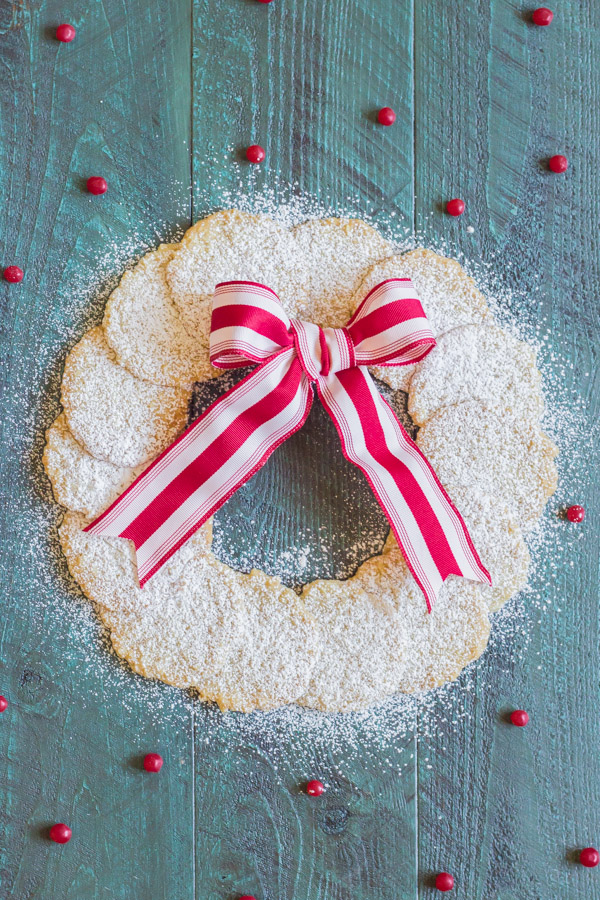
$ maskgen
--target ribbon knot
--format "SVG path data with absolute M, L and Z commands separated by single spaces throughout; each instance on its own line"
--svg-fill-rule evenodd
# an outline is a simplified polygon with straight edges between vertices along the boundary
M 326 377 L 330 374 L 352 367 L 355 363 L 354 346 L 350 335 L 347 329 L 322 328 L 314 324 L 300 320 L 291 319 L 290 324 L 290 332 L 292 336 L 295 350 L 304 373 L 311 382 L 315 383 L 320 376 Z
M 429 609 L 445 579 L 452 574 L 491 584 L 464 523 L 429 464 L 377 390 L 367 366 L 399 366 L 420 361 L 436 343 L 410 279 L 391 278 L 378 285 L 367 295 L 344 328 L 324 328 L 309 322 L 289 319 L 276 294 L 265 285 L 240 281 L 218 284 L 214 294 L 210 342 L 211 363 L 224 370 L 256 363 L 257 367 L 198 418 L 86 531 L 131 539 L 136 549 L 140 586 L 147 582 L 191 535 L 266 462 L 271 453 L 305 423 L 313 401 L 312 384 L 337 429 L 344 455 L 363 472 L 388 519 L 408 565 L 425 596 Z

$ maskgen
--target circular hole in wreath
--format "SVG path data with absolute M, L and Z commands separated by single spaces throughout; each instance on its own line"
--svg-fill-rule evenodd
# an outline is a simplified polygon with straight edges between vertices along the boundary
M 349 578 L 364 561 L 381 552 L 389 530 L 389 525 L 362 472 L 346 460 L 342 452 L 336 428 L 316 396 L 308 419 L 304 426 L 274 452 L 267 462 L 215 515 L 213 530 L 213 550 L 219 559 L 237 570 L 246 571 L 255 568 L 279 577 L 286 585 L 297 588 L 317 578 Z M 249 373 L 247 368 L 195 386 L 191 405 L 190 422 L 196 418 L 221 395 Z M 377 387 L 391 404 L 399 418 L 413 435 L 414 429 L 406 409 L 407 396 L 378 381 Z

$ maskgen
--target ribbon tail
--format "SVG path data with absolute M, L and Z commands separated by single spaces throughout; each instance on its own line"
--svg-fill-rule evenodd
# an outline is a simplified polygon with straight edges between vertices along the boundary
M 312 403 L 312 391 L 293 349 L 287 348 L 272 356 L 218 400 L 184 432 L 178 440 L 163 452 L 109 508 L 84 530 L 93 534 L 126 538 L 135 544 L 140 586 L 144 585 L 205 521 L 264 464 L 273 451 L 304 424 Z
M 448 575 L 458 575 L 474 581 L 491 584 L 490 576 L 480 560 L 464 522 L 442 486 L 429 463 L 404 429 L 391 408 L 380 395 L 366 367 L 357 366 L 318 379 L 317 387 L 320 398 L 338 430 L 344 455 L 364 473 L 375 496 L 387 517 L 410 570 L 423 592 L 429 611 Z

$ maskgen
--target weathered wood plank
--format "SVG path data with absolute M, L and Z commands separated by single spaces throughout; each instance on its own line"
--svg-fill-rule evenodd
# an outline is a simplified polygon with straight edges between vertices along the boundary
M 352 0 L 331 5 L 312 0 L 301 4 L 244 2 L 225 7 L 214 0 L 196 0 L 194 42 L 194 219 L 245 195 L 252 200 L 271 187 L 283 201 L 303 192 L 338 207 L 347 205 L 371 214 L 395 212 L 400 223 L 412 225 L 412 10 L 409 2 L 371 6 Z M 375 753 L 370 759 L 351 748 L 378 739 L 358 723 L 332 748 L 325 738 L 315 741 L 316 726 L 305 731 L 296 719 L 275 731 L 259 717 L 240 727 L 238 717 L 218 718 L 202 707 L 196 709 L 197 835 L 197 897 L 230 897 L 248 892 L 264 900 L 324 900 L 414 898 L 417 892 L 415 860 L 415 737 L 404 738 L 389 750 L 390 768 Z M 288 581 L 300 583 L 316 576 L 349 575 L 343 547 L 354 539 L 349 527 L 347 472 L 335 432 L 317 408 L 303 432 L 277 450 L 265 468 L 218 514 L 215 529 L 231 563 L 247 568 L 252 564 L 272 571 L 284 555 L 298 562 Z M 315 802 L 301 792 L 302 783 L 312 775 L 329 783 L 327 794 Z M 266 148 L 266 162 L 258 168 L 243 162 L 244 147 L 256 141 Z M 399 118 L 392 129 L 375 125 L 374 112 L 382 105 L 393 105 Z M 353 524 L 359 531 L 375 512 L 361 491 L 365 503 Z M 295 551 L 301 534 L 311 548 L 308 561 Z M 328 541 L 338 543 L 340 554 L 315 549 Z M 321 440 L 318 454 L 310 453 L 309 438 Z
M 412 11 L 410 2 L 370 5 L 351 0 L 341 0 L 333 6 L 313 1 L 304 4 L 239 2 L 224 7 L 216 0 L 195 0 L 193 169 L 195 182 L 194 213 L 196 218 L 222 206 L 224 197 L 241 191 L 251 198 L 268 188 L 286 198 L 302 191 L 336 207 L 348 204 L 370 215 L 385 205 L 386 215 L 395 210 L 400 221 L 412 226 Z M 256 167 L 245 163 L 244 150 L 251 143 L 261 143 L 267 154 L 265 163 Z M 393 106 L 398 117 L 392 129 L 374 125 L 376 111 L 383 105 Z
M 135 254 L 189 222 L 189 135 L 191 100 L 189 79 L 190 11 L 187 1 L 165 6 L 134 0 L 89 4 L 72 19 L 79 32 L 70 46 L 53 40 L 53 30 L 68 14 L 63 5 L 50 0 L 37 4 L 0 3 L 0 122 L 0 266 L 16 262 L 26 271 L 22 286 L 0 285 L 2 366 L 2 449 L 0 461 L 3 502 L 0 523 L 3 563 L 0 579 L 3 615 L 0 639 L 0 690 L 11 702 L 0 723 L 1 809 L 0 896 L 18 898 L 168 897 L 177 900 L 193 899 L 193 758 L 191 706 L 177 691 L 150 687 L 118 665 L 101 644 L 91 614 L 79 609 L 61 574 L 57 578 L 53 538 L 55 510 L 48 502 L 48 486 L 40 472 L 41 431 L 56 412 L 60 371 L 65 351 L 83 329 L 91 296 Z M 48 841 L 47 826 L 65 820 L 74 828 L 72 842 L 62 849 Z M 166 757 L 163 774 L 149 777 L 140 769 L 140 755 L 156 749 Z M 85 181 L 90 174 L 103 174 L 110 190 L 103 198 L 86 194 Z
M 600 263 L 594 239 L 600 214 L 595 161 L 599 155 L 598 86 L 592 74 L 600 53 L 598 34 L 590 25 L 592 3 L 562 3 L 550 28 L 534 28 L 523 4 L 496 0 L 488 4 L 418 4 L 415 27 L 417 222 L 432 240 L 444 239 L 469 259 L 492 263 L 508 285 L 525 291 L 521 315 L 550 329 L 550 340 L 541 355 L 568 397 L 585 399 L 591 423 L 598 417 L 597 354 L 600 332 L 597 303 Z M 599 784 L 592 777 L 599 749 L 598 694 L 598 624 L 597 517 L 593 511 L 599 503 L 597 434 L 590 431 L 578 463 L 565 457 L 564 474 L 554 508 L 566 502 L 583 502 L 591 512 L 578 545 L 571 526 L 560 524 L 535 576 L 545 606 L 532 605 L 512 645 L 489 651 L 473 677 L 473 694 L 452 693 L 431 715 L 437 726 L 419 740 L 419 854 L 424 897 L 429 874 L 443 868 L 456 874 L 456 898 L 599 898 L 599 879 L 573 863 L 573 849 L 598 842 Z M 465 198 L 468 210 L 459 221 L 429 213 L 452 195 Z M 555 152 L 564 152 L 572 162 L 567 176 L 552 176 L 542 163 Z M 506 710 L 524 705 L 532 719 L 522 732 L 505 723 Z M 553 351 L 568 362 L 552 362 Z
M 370 727 L 344 725 L 333 743 L 329 726 L 319 735 L 318 726 L 281 719 L 280 728 L 265 726 L 264 718 L 240 727 L 239 716 L 233 714 L 217 724 L 206 716 L 197 716 L 197 896 L 228 898 L 248 893 L 266 898 L 379 898 L 416 896 L 414 812 L 415 775 L 413 738 L 403 738 L 384 750 Z M 307 780 L 316 775 L 327 785 L 326 793 L 319 799 L 308 797 L 302 790 Z
M 33 408 L 38 437 L 47 412 L 40 397 L 56 398 L 62 351 L 83 328 L 89 288 L 121 270 L 123 260 L 190 220 L 190 20 L 188 1 L 158 6 L 145 0 L 109 1 L 85 10 L 74 45 L 56 45 L 50 28 L 67 16 L 59 4 L 0 4 L 0 48 L 4 77 L 0 83 L 0 228 L 3 264 L 17 261 L 27 272 L 21 288 L 0 287 L 2 358 L 2 481 L 5 504 L 0 526 L 4 560 L 0 581 L 5 610 L 0 638 L 0 688 L 12 701 L 0 723 L 1 797 L 0 894 L 7 897 L 229 897 L 249 890 L 262 898 L 413 898 L 416 894 L 415 743 L 409 739 L 383 751 L 358 724 L 335 743 L 284 721 L 279 731 L 196 707 L 194 799 L 190 709 L 178 692 L 145 686 L 99 648 L 92 621 L 78 611 L 48 565 L 46 539 L 53 514 L 31 479 L 28 408 Z M 519 3 L 445 4 L 437 2 L 416 7 L 415 209 L 418 225 L 467 253 L 506 268 L 508 282 L 532 290 L 522 312 L 548 318 L 554 347 L 573 361 L 561 375 L 568 389 L 589 401 L 592 418 L 598 413 L 597 220 L 598 84 L 590 77 L 600 53 L 590 2 L 565 2 L 550 29 L 532 29 Z M 586 502 L 589 512 L 573 570 L 551 554 L 537 576 L 552 606 L 542 615 L 533 607 L 526 627 L 533 639 L 525 654 L 491 651 L 476 673 L 472 700 L 455 691 L 420 738 L 419 885 L 426 896 L 429 873 L 444 867 L 456 873 L 456 898 L 598 898 L 598 877 L 571 865 L 573 848 L 597 841 L 598 661 L 597 489 L 572 470 L 561 497 Z M 196 0 L 193 58 L 195 219 L 218 206 L 239 187 L 251 197 L 281 179 L 283 199 L 289 183 L 328 202 L 373 212 L 396 210 L 399 221 L 413 225 L 412 11 L 409 4 L 290 4 Z M 285 510 L 281 458 L 255 497 L 275 518 Z M 47 843 L 46 826 L 56 818 L 71 821 L 76 837 L 64 850 Z M 294 518 L 272 543 L 255 536 L 254 548 L 277 557 L 296 537 Z M 150 780 L 139 771 L 139 754 L 157 748 L 167 761 L 160 778 Z M 436 206 L 455 194 L 467 199 L 468 212 L 458 223 L 439 216 Z M 538 161 L 561 149 L 572 159 L 568 177 L 556 179 Z M 533 723 L 520 733 L 506 725 L 502 715 L 512 704 L 527 705 Z M 255 140 L 267 147 L 264 167 L 237 166 L 242 148 Z M 93 199 L 81 191 L 86 176 L 97 170 L 109 178 L 110 194 Z M 371 114 L 383 103 L 395 106 L 399 122 L 391 129 L 374 128 Z M 313 774 L 329 783 L 327 795 L 314 802 L 297 790 Z M 590 438 L 588 463 L 597 466 L 597 444 Z M 299 510 L 319 523 L 325 510 Z M 294 462 L 306 451 L 291 447 Z

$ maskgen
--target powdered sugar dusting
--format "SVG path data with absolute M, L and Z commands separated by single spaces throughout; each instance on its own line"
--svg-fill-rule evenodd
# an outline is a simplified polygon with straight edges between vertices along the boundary
M 549 353 L 548 334 L 536 319 L 530 298 L 522 298 L 502 285 L 497 287 L 489 270 L 468 265 L 480 285 L 491 287 L 495 315 L 516 334 L 538 345 L 538 358 L 547 387 L 548 411 L 544 424 L 561 448 L 559 490 L 538 529 L 528 538 L 535 562 L 529 588 L 495 615 L 487 658 L 493 657 L 493 664 L 467 668 L 456 683 L 419 697 L 400 696 L 363 713 L 335 716 L 312 713 L 294 707 L 271 713 L 223 716 L 212 708 L 203 708 L 201 721 L 207 741 L 215 729 L 224 729 L 244 740 L 260 734 L 263 745 L 276 753 L 283 739 L 296 731 L 302 738 L 333 749 L 342 745 L 347 753 L 376 754 L 381 766 L 387 764 L 382 749 L 392 749 L 413 726 L 417 713 L 423 713 L 423 730 L 436 731 L 445 705 L 450 726 L 460 721 L 463 696 L 473 690 L 476 669 L 482 690 L 482 678 L 493 678 L 501 659 L 508 667 L 527 652 L 532 629 L 548 607 L 542 591 L 534 586 L 556 576 L 574 557 L 584 532 L 566 528 L 556 512 L 572 498 L 568 487 L 584 493 L 583 473 L 587 471 L 590 433 L 583 404 L 565 393 L 560 373 L 571 365 Z M 53 619 L 52 630 L 67 637 L 62 648 L 67 665 L 70 658 L 81 658 L 81 647 L 88 647 L 89 666 L 102 667 L 105 684 L 113 683 L 122 698 L 128 691 L 147 702 L 148 717 L 184 718 L 194 702 L 176 690 L 131 676 L 129 670 L 113 658 L 94 649 L 99 627 L 87 604 L 76 605 L 69 590 L 57 590 L 56 571 L 66 578 L 64 562 L 54 540 L 48 538 L 57 515 L 56 508 L 49 506 L 45 479 L 41 474 L 38 489 L 24 478 L 21 483 L 24 515 L 17 520 L 26 560 L 37 588 L 30 599 L 32 628 L 44 629 L 46 618 Z M 58 322 L 47 345 L 42 350 L 38 367 L 40 382 L 68 347 L 92 316 L 98 317 L 103 300 L 91 306 L 88 299 L 96 286 L 88 282 L 72 285 L 68 318 L 74 323 L 66 328 Z M 22 419 L 23 408 L 19 403 L 13 423 L 16 444 L 20 443 L 27 457 L 40 460 L 42 441 L 41 432 L 56 414 L 56 377 L 51 382 L 48 403 L 39 403 L 39 385 L 22 385 L 29 413 Z M 293 197 L 287 208 L 269 194 L 251 201 L 241 196 L 224 198 L 223 203 L 265 211 L 288 223 L 326 212 L 309 200 Z M 98 262 L 97 281 L 117 280 L 129 251 L 116 245 Z M 402 251 L 421 242 L 416 237 L 398 233 L 391 220 L 387 231 Z M 437 247 L 438 252 L 455 255 L 452 248 Z M 37 492 L 40 487 L 47 496 L 42 500 Z M 532 311 L 531 322 L 522 312 Z M 100 699 L 91 695 L 87 703 Z

